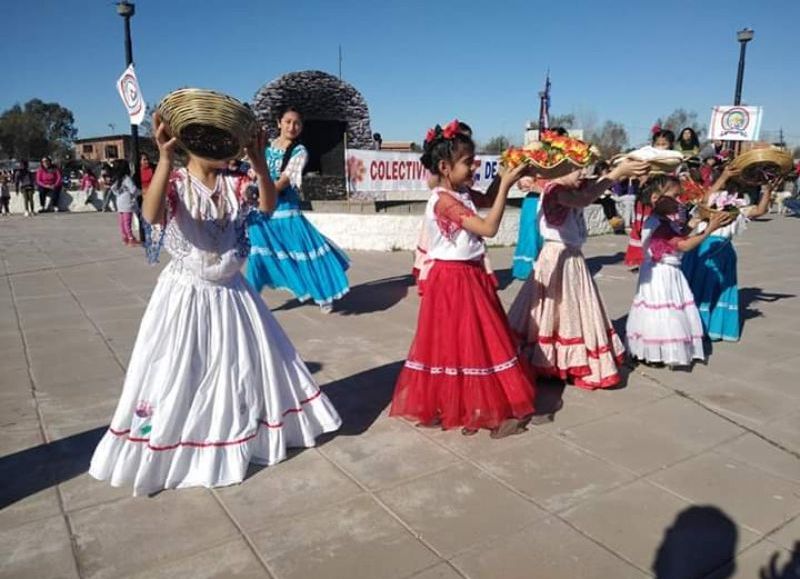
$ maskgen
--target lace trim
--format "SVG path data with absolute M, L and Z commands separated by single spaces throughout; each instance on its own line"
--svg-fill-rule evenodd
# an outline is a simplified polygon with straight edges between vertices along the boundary
M 269 248 L 260 246 L 253 246 L 250 253 L 254 254 L 275 257 L 280 260 L 292 259 L 298 261 L 311 261 L 322 257 L 332 251 L 331 246 L 325 246 L 306 252 L 291 251 L 287 252 L 280 250 L 273 250 Z
M 450 376 L 456 376 L 460 375 L 469 376 L 487 376 L 509 370 L 518 364 L 518 359 L 515 355 L 512 359 L 497 365 L 486 368 L 468 368 L 428 366 L 422 363 L 411 360 L 406 360 L 404 367 L 412 370 L 426 372 L 432 375 L 444 374 Z

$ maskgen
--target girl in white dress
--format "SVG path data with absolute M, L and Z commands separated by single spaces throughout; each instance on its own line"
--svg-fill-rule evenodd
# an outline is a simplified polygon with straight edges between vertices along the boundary
M 134 495 L 150 494 L 164 489 L 195 486 L 216 487 L 242 482 L 250 462 L 271 465 L 285 459 L 287 447 L 313 447 L 317 435 L 338 429 L 341 420 L 325 395 L 320 390 L 279 324 L 240 272 L 249 252 L 245 223 L 247 207 L 238 194 L 239 180 L 220 174 L 226 162 L 204 160 L 191 154 L 186 168 L 171 174 L 176 144 L 156 114 L 153 122 L 161 158 L 144 201 L 143 216 L 150 224 L 164 224 L 162 242 L 172 259 L 162 272 L 145 313 L 127 371 L 121 398 L 108 430 L 94 452 L 89 474 L 114 486 L 132 485 Z M 275 207 L 276 193 L 264 159 L 265 136 L 260 133 L 247 153 L 258 180 L 258 211 L 269 212 Z
M 690 237 L 687 225 L 679 219 L 680 206 L 676 198 L 680 192 L 680 182 L 676 177 L 661 175 L 649 180 L 644 197 L 653 203 L 653 212 L 644 224 L 642 232 L 644 259 L 640 271 L 636 293 L 626 324 L 627 347 L 631 357 L 648 364 L 664 364 L 672 366 L 688 366 L 695 360 L 704 360 L 703 327 L 694 296 L 681 269 L 682 254 L 700 245 L 707 237 L 729 219 L 728 215 L 716 214 L 712 216 L 705 231 L 701 234 Z

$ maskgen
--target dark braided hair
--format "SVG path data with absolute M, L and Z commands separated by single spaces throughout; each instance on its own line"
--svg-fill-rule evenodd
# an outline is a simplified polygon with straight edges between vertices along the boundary
M 651 206 L 653 194 L 661 194 L 671 186 L 676 185 L 680 188 L 680 179 L 674 175 L 662 174 L 658 174 L 650 177 L 642 189 L 641 194 L 641 202 L 646 205 Z
M 423 154 L 420 159 L 422 165 L 434 175 L 439 175 L 439 162 L 443 160 L 451 164 L 465 151 L 471 154 L 475 152 L 475 144 L 471 136 L 472 132 L 470 127 L 464 123 L 454 121 L 444 129 L 439 125 L 429 131 L 423 146 Z
M 300 139 L 298 138 L 293 141 L 285 151 L 282 160 L 279 175 L 283 173 L 292 157 L 292 153 L 300 143 Z M 292 112 L 296 113 L 302 121 L 302 115 L 298 109 L 290 104 L 281 108 L 278 115 L 279 122 L 287 113 Z

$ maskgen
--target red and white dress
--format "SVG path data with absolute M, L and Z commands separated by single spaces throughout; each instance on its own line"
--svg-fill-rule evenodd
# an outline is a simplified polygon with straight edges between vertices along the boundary
M 476 209 L 469 193 L 457 193 L 437 187 L 427 204 L 424 225 L 428 242 L 428 258 L 433 261 L 425 279 L 420 282 L 423 287 L 417 330 L 406 361 L 397 381 L 390 414 L 426 424 L 440 423 L 443 428 L 495 428 L 508 418 L 526 418 L 534 412 L 534 379 L 527 364 L 518 358 L 516 346 L 504 311 L 496 292 L 497 283 L 494 275 L 487 271 L 484 263 L 485 245 L 482 238 L 462 228 L 462 220 L 475 214 Z
M 633 357 L 648 362 L 661 362 L 671 365 L 690 365 L 693 360 L 704 360 L 702 321 L 690 287 L 681 269 L 682 252 L 677 249 L 676 242 L 686 238 L 677 232 L 672 224 L 653 215 L 646 222 L 643 230 L 644 260 L 640 271 L 636 294 L 628 317 L 626 329 L 628 349 Z
M 624 355 L 624 346 L 612 326 L 596 285 L 587 267 L 581 248 L 587 237 L 587 231 L 582 209 L 569 207 L 560 203 L 558 197 L 560 191 L 567 191 L 551 183 L 545 190 L 539 215 L 539 228 L 544 244 L 537 260 L 533 275 L 524 284 L 509 311 L 509 319 L 512 327 L 523 342 L 525 351 L 538 374 L 572 381 L 577 386 L 588 389 L 614 387 L 621 379 L 618 369 Z

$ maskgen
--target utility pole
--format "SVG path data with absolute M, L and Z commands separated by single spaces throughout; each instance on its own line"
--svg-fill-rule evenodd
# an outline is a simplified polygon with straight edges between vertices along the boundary
M 133 62 L 131 34 L 130 29 L 130 19 L 135 15 L 135 5 L 125 0 L 121 0 L 116 4 L 118 14 L 123 17 L 124 21 L 125 37 L 125 51 L 126 67 L 130 66 Z M 140 178 L 140 159 L 138 143 L 138 126 L 131 123 L 131 152 L 134 171 L 133 172 L 133 178 L 136 183 L 137 187 L 141 187 Z

